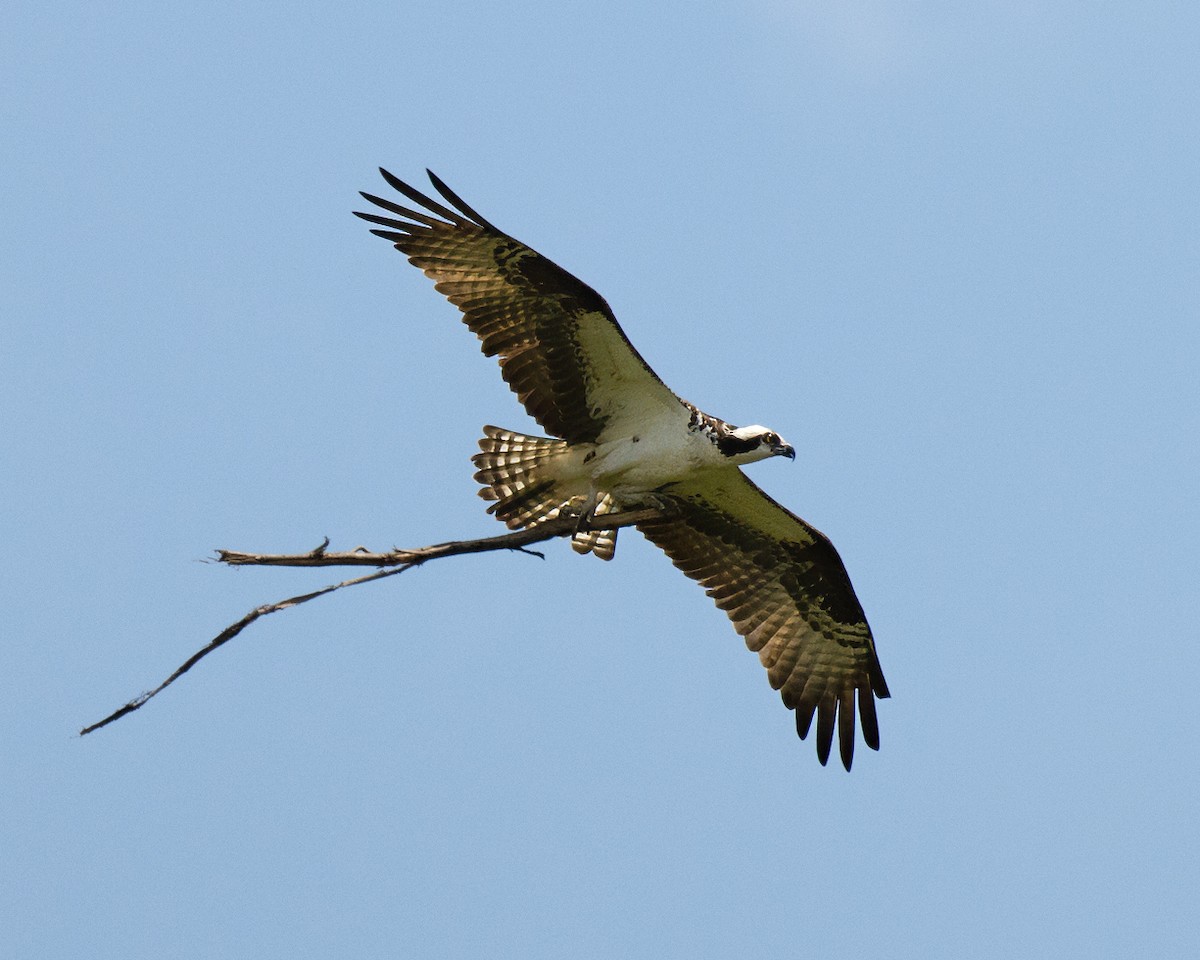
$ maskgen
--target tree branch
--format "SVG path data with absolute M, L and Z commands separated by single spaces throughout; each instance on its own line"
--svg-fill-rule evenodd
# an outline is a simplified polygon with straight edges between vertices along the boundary
M 390 577 L 434 559 L 497 550 L 512 550 L 541 557 L 539 552 L 526 549 L 529 545 L 572 534 L 581 529 L 616 529 L 668 516 L 668 508 L 646 508 L 606 514 L 590 523 L 580 521 L 577 516 L 564 515 L 528 528 L 486 538 L 446 542 L 407 550 L 395 548 L 385 553 L 371 552 L 362 547 L 346 552 L 328 552 L 328 538 L 314 550 L 301 554 L 259 554 L 225 550 L 217 550 L 217 561 L 233 566 L 255 565 L 307 567 L 322 566 L 373 566 L 381 568 L 375 572 L 327 586 L 317 590 L 257 607 L 219 633 L 202 648 L 194 653 L 158 686 L 137 696 L 103 719 L 80 730 L 82 737 L 138 709 L 188 671 L 205 657 L 236 636 L 260 617 L 307 602 L 340 589 Z
M 663 517 L 666 512 L 658 507 L 604 514 L 593 523 L 580 524 L 578 516 L 563 515 L 535 526 L 488 538 L 454 541 L 406 550 L 397 548 L 385 553 L 370 552 L 361 547 L 351 551 L 328 552 L 328 539 L 314 550 L 300 554 L 262 554 L 225 550 L 217 550 L 217 561 L 230 565 L 323 566 L 365 566 L 388 567 L 399 565 L 414 566 L 436 558 L 505 549 L 520 549 L 528 545 L 571 534 L 580 529 L 616 529 Z

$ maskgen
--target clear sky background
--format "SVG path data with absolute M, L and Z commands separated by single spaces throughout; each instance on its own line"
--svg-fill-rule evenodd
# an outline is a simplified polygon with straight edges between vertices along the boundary
M 1200 295 L 1200 17 L 1194 4 L 1065 2 L 365 3 L 350 6 L 199 3 L 16 4 L 0 33 L 3 506 L 3 641 L 0 645 L 0 955 L 6 958 L 1181 957 L 1200 955 L 1196 816 Z M 469 461 L 482 425 L 533 426 L 432 285 L 349 214 L 382 165 L 417 183 L 430 166 L 488 218 L 597 287 L 642 352 L 675 391 L 729 421 L 767 423 L 797 445 L 798 458 L 751 467 L 756 482 L 833 537 L 868 612 L 894 698 L 880 704 L 883 751 L 859 750 L 853 772 L 820 767 L 752 655 L 705 596 L 632 531 L 607 565 L 552 543 L 544 561 L 511 553 L 450 560 L 261 621 L 137 714 L 82 740 L 75 732 L 157 682 L 218 630 L 258 604 L 340 579 L 338 570 L 222 569 L 211 551 L 408 546 L 502 532 L 476 497 Z

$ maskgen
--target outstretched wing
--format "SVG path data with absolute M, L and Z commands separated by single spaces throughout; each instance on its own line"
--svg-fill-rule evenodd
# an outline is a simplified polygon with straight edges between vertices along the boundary
M 796 711 L 797 734 L 805 739 L 816 714 L 818 755 L 822 765 L 828 761 L 836 721 L 841 759 L 847 771 L 851 767 L 855 737 L 855 698 L 857 694 L 863 739 L 873 749 L 880 747 L 874 697 L 889 697 L 869 627 L 842 562 L 829 539 L 771 499 L 737 469 L 710 472 L 668 488 L 664 494 L 677 510 L 673 516 L 637 525 L 647 538 L 664 550 L 678 568 L 705 587 L 767 669 L 771 687 L 780 690 L 785 706 Z
M 433 281 L 437 289 L 462 311 L 465 324 L 481 339 L 484 354 L 498 357 L 503 376 L 531 416 L 549 432 L 572 443 L 591 442 L 627 416 L 643 421 L 654 414 L 687 416 L 678 398 L 662 383 L 629 342 L 600 294 L 532 249 L 495 228 L 429 172 L 434 187 L 455 210 L 427 196 L 381 169 L 387 183 L 422 210 L 415 210 L 365 192 L 361 196 L 394 216 L 356 212 L 357 216 L 382 227 L 371 232 L 390 241 Z

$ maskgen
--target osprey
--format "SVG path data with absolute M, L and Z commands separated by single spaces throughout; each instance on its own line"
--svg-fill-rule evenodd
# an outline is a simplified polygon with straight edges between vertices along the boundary
M 842 762 L 849 771 L 854 751 L 856 697 L 864 742 L 877 751 L 879 736 L 874 697 L 889 697 L 867 621 L 838 553 L 825 536 L 766 495 L 738 468 L 771 457 L 795 458 L 795 450 L 775 432 L 759 425 L 734 427 L 674 395 L 631 345 L 603 298 L 583 282 L 484 219 L 428 170 L 431 182 L 450 208 L 380 169 L 387 183 L 421 210 L 366 193 L 362 197 L 393 216 L 357 212 L 357 216 L 383 228 L 370 231 L 394 244 L 458 309 L 527 411 L 553 437 L 534 437 L 486 425 L 474 463 L 490 512 L 515 530 L 563 515 L 581 518 L 571 543 L 576 551 L 608 560 L 614 555 L 618 530 L 602 528 L 604 514 L 645 506 L 663 507 L 663 516 L 636 526 L 687 575 L 704 586 L 767 669 L 769 681 L 795 715 L 797 733 L 805 739 L 816 716 L 818 760 L 827 763 L 836 725 Z

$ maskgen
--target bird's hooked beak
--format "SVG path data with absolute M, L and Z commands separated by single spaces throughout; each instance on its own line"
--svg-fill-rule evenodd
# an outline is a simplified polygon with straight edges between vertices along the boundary
M 782 443 L 772 447 L 772 454 L 775 456 L 783 456 L 794 461 L 796 454 L 793 446 L 786 443 Z

